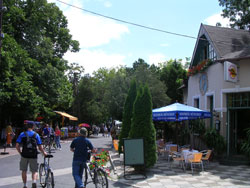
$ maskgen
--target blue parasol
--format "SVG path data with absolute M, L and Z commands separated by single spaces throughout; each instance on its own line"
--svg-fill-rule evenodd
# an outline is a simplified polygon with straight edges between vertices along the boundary
M 155 121 L 176 121 L 191 120 L 198 119 L 211 118 L 211 113 L 207 111 L 201 110 L 197 108 L 178 103 L 176 103 L 163 107 L 155 109 L 153 109 L 152 113 L 154 122 Z

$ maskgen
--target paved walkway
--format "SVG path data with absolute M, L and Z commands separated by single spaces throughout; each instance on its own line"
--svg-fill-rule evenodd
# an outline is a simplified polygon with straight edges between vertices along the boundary
M 191 170 L 183 171 L 178 164 L 173 164 L 171 169 L 167 161 L 164 157 L 160 157 L 154 167 L 149 169 L 146 173 L 147 177 L 146 179 L 138 180 L 128 180 L 124 179 L 124 168 L 119 156 L 116 151 L 111 151 L 111 158 L 115 167 L 116 171 L 116 175 L 117 181 L 121 182 L 134 187 L 147 188 L 162 188 L 160 187 L 169 188 L 250 188 L 250 166 L 227 166 L 221 165 L 216 162 L 211 162 L 206 168 L 204 172 L 200 172 L 200 169 L 195 170 L 193 176 Z M 131 178 L 135 178 L 135 176 L 130 176 Z
M 205 172 L 195 171 L 193 176 L 190 169 L 185 172 L 177 165 L 172 165 L 172 170 L 167 162 L 167 161 L 164 157 L 160 157 L 154 167 L 149 169 L 146 173 L 148 179 L 136 180 L 128 180 L 124 179 L 124 170 L 123 163 L 120 159 L 118 153 L 113 150 L 110 151 L 112 162 L 114 164 L 115 170 L 111 175 L 111 179 L 120 183 L 126 184 L 128 188 L 130 187 L 149 188 L 155 188 L 153 187 L 162 188 L 160 187 L 167 188 L 250 188 L 250 166 L 225 166 L 215 162 L 210 163 L 208 167 L 205 170 Z M 0 155 L 0 159 L 6 157 L 11 156 L 17 154 L 17 153 L 15 148 L 7 148 L 8 155 Z M 57 170 L 56 173 L 66 173 L 65 168 L 64 171 Z M 141 177 L 139 176 L 130 176 L 130 178 Z M 4 148 L 0 148 L 1 153 Z M 67 172 L 71 170 L 71 168 L 69 168 Z M 18 176 L 19 180 L 21 178 Z

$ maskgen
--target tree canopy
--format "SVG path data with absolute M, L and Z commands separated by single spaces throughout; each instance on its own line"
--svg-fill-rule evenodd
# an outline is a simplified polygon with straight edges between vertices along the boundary
M 77 62 L 68 62 L 62 58 L 67 51 L 75 52 L 79 51 L 79 45 L 78 41 L 73 40 L 68 28 L 68 23 L 66 18 L 58 7 L 53 3 L 49 3 L 45 0 L 10 0 L 3 3 L 8 9 L 3 15 L 3 30 L 5 37 L 3 40 L 1 61 L 0 84 L 0 120 L 2 124 L 12 121 L 14 123 L 18 121 L 21 123 L 25 119 L 35 120 L 38 116 L 43 116 L 45 121 L 51 120 L 55 115 L 54 111 L 56 110 L 69 112 L 79 118 L 79 122 L 84 122 L 92 124 L 98 124 L 111 121 L 115 119 L 122 120 L 124 115 L 124 106 L 129 87 L 131 80 L 135 79 L 138 84 L 147 84 L 152 97 L 152 105 L 154 109 L 168 104 L 177 98 L 173 94 L 179 86 L 185 74 L 185 69 L 181 64 L 156 66 L 147 64 L 143 59 L 139 59 L 133 63 L 133 67 L 119 67 L 108 69 L 104 67 L 99 69 L 91 75 L 84 75 L 84 67 L 79 66 Z M 182 96 L 180 91 L 178 91 L 178 100 L 181 100 Z
M 232 28 L 233 27 L 237 27 L 241 29 L 243 29 L 250 30 L 250 11 L 249 9 L 250 5 L 250 1 L 248 0 L 219 0 L 219 4 L 224 8 L 223 11 L 223 17 L 227 17 L 232 23 L 230 24 Z
M 73 101 L 72 86 L 65 73 L 69 68 L 66 61 L 61 57 L 69 50 L 75 52 L 79 50 L 79 43 L 72 38 L 67 27 L 67 19 L 54 3 L 49 3 L 45 0 L 11 0 L 3 2 L 7 9 L 3 16 L 3 31 L 5 34 L 3 41 L 1 64 L 0 102 L 1 122 L 8 121 L 21 121 L 24 119 L 34 119 L 39 115 L 49 118 L 54 115 L 53 111 L 56 110 L 68 109 Z

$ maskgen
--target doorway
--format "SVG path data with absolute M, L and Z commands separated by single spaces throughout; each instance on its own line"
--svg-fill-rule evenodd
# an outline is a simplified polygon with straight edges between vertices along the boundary
M 229 110 L 229 135 L 229 143 L 230 155 L 239 155 L 244 153 L 241 150 L 241 146 L 243 142 L 246 138 L 246 129 L 249 128 L 250 128 L 250 119 L 249 117 L 250 113 L 250 109 L 248 108 L 246 109 L 233 109 Z

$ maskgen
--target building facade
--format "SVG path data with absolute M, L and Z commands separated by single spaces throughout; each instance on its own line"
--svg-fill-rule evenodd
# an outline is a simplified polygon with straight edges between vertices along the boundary
M 250 31 L 211 26 L 201 24 L 200 30 L 197 39 L 190 66 L 188 71 L 189 77 L 187 86 L 184 90 L 184 102 L 188 105 L 212 112 L 213 115 L 211 119 L 205 121 L 207 127 L 215 128 L 225 137 L 227 145 L 227 154 L 230 155 L 241 154 L 240 147 L 242 142 L 246 137 L 246 128 L 250 128 Z

